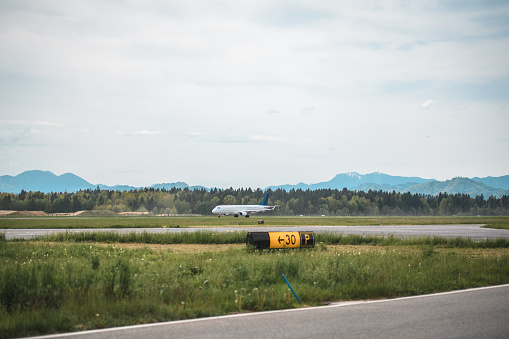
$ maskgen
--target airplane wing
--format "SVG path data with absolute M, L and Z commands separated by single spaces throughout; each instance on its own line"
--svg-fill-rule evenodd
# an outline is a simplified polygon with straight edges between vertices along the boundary
M 262 208 L 250 209 L 243 209 L 238 211 L 239 213 L 241 212 L 250 213 L 254 213 L 263 211 L 267 211 L 274 210 L 274 208 L 278 205 L 273 205 L 275 206 L 259 206 Z

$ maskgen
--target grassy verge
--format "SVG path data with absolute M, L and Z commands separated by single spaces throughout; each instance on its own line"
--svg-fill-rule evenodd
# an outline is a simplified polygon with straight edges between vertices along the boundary
M 333 233 L 315 234 L 317 243 L 344 245 L 368 245 L 391 246 L 441 246 L 447 248 L 509 248 L 509 239 L 502 238 L 494 239 L 488 239 L 480 241 L 469 238 L 458 237 L 454 238 L 436 237 L 416 237 L 402 238 L 391 235 L 387 236 L 383 236 L 373 235 L 369 236 L 363 235 L 346 235 Z
M 246 218 L 227 217 L 219 218 L 211 216 L 205 217 L 55 217 L 38 217 L 12 218 L 0 217 L 0 229 L 39 228 L 113 228 L 184 227 L 233 226 L 263 226 L 257 224 L 257 219 L 263 219 L 266 227 L 277 226 L 309 226 L 313 225 L 334 226 L 383 225 L 419 225 L 442 224 L 485 224 L 489 227 L 509 229 L 509 217 L 282 217 L 266 216 L 261 214 Z
M 62 233 L 55 233 L 34 238 L 32 240 L 36 241 L 57 242 L 90 242 L 113 243 L 130 243 L 153 244 L 240 244 L 246 242 L 246 236 L 247 232 L 213 232 L 207 231 L 189 232 L 167 233 L 153 233 L 143 232 L 139 233 L 135 232 L 124 233 L 110 232 L 106 231 L 90 232 L 66 232 Z M 15 241 L 26 241 L 23 239 L 16 239 Z
M 205 251 L 187 254 L 175 254 L 170 246 L 156 250 L 148 246 L 133 248 L 117 243 L 113 244 L 70 242 L 0 241 L 0 337 L 15 337 L 209 316 L 239 312 L 269 310 L 297 307 L 296 301 L 280 276 L 284 273 L 305 305 L 317 305 L 327 301 L 394 297 L 505 283 L 509 283 L 509 251 L 505 248 L 483 249 L 463 249 L 467 244 L 442 243 L 435 237 L 420 243 L 398 240 L 393 245 L 376 243 L 377 239 L 345 236 L 341 238 L 328 238 L 320 239 L 332 243 L 356 242 L 369 245 L 319 245 L 313 250 L 266 251 L 260 252 L 238 246 L 219 252 Z
M 107 232 L 76 232 L 54 233 L 38 237 L 31 239 L 35 241 L 58 242 L 90 242 L 113 243 L 166 244 L 242 244 L 246 242 L 246 238 L 247 232 L 238 231 L 228 232 L 214 232 L 203 230 L 205 231 L 193 232 L 165 233 L 131 232 L 127 233 Z M 441 245 L 445 247 L 468 248 L 509 248 L 509 239 L 502 238 L 496 239 L 488 239 L 484 241 L 480 241 L 459 237 L 455 238 L 433 237 L 414 237 L 406 239 L 390 235 L 386 236 L 373 235 L 369 236 L 363 235 L 348 235 L 333 233 L 316 233 L 315 240 L 318 247 L 322 243 L 328 245 L 332 244 L 339 245 L 370 245 L 393 246 L 416 245 Z M 16 239 L 15 241 L 28 241 L 23 239 Z

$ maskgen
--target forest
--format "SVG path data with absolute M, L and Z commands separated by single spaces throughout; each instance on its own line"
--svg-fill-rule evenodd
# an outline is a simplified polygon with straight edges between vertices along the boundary
M 438 215 L 442 216 L 453 215 L 463 216 L 492 215 L 509 215 L 509 195 L 498 198 L 491 196 L 486 198 L 481 195 L 474 198 L 464 194 L 450 195 L 446 193 L 435 196 L 418 194 L 376 191 L 353 191 L 345 189 L 341 190 L 332 189 L 310 190 L 269 190 L 269 205 L 279 205 L 274 211 L 263 213 L 267 215 L 285 215 L 368 216 L 382 215 L 395 216 L 428 216 Z M 227 189 L 195 190 L 175 188 L 170 190 L 149 188 L 126 191 L 100 190 L 98 186 L 95 190 L 84 190 L 73 193 L 61 192 L 47 193 L 22 191 L 18 194 L 0 193 L 0 210 L 31 211 L 43 211 L 47 213 L 69 213 L 79 211 L 105 210 L 117 213 L 124 212 L 148 212 L 153 215 L 187 215 L 185 214 L 211 215 L 211 210 L 218 204 L 260 204 L 265 192 L 260 189 Z

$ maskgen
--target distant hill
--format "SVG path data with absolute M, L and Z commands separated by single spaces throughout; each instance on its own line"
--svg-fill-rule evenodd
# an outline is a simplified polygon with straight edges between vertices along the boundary
M 494 177 L 490 177 L 492 176 L 481 178 L 475 177 L 471 179 L 473 180 L 482 183 L 488 186 L 489 186 L 506 190 L 509 190 L 509 175 L 504 175 L 506 176 Z
M 362 175 L 355 172 L 349 172 L 351 173 L 338 174 L 333 179 L 327 182 L 311 185 L 320 188 L 330 186 L 340 189 L 344 188 L 351 189 L 357 186 L 368 183 L 384 185 L 400 185 L 410 183 L 416 183 L 416 184 L 434 181 L 434 179 L 426 179 L 418 177 L 411 177 L 393 176 L 379 172 L 375 172 L 370 174 Z
M 382 184 L 362 184 L 351 189 L 366 192 L 370 190 L 376 191 L 380 190 L 388 192 L 395 191 L 401 193 L 409 192 L 413 194 L 434 195 L 438 195 L 439 193 L 458 194 L 467 194 L 472 197 L 475 197 L 482 194 L 486 198 L 493 195 L 499 198 L 504 195 L 509 195 L 509 190 L 505 190 L 500 188 L 491 187 L 473 179 L 457 177 L 450 180 L 442 181 L 432 181 L 420 184 L 410 183 L 396 185 Z
M 407 182 L 407 183 L 395 185 L 383 184 L 376 184 L 368 183 L 362 184 L 358 186 L 352 187 L 351 190 L 368 192 L 370 190 L 375 191 L 379 191 L 379 190 L 387 192 L 394 192 L 392 191 L 401 192 L 407 192 L 407 189 L 412 186 L 417 185 L 417 183 L 413 182 Z
M 110 186 L 99 184 L 93 184 L 71 173 L 68 173 L 58 176 L 49 171 L 32 170 L 24 172 L 16 176 L 5 175 L 0 177 L 0 192 L 13 193 L 18 193 L 22 190 L 29 191 L 38 191 L 46 193 L 55 192 L 75 192 L 80 190 L 95 189 L 99 186 L 100 189 L 126 191 L 144 188 L 125 185 L 120 185 Z M 199 189 L 206 188 L 202 186 L 189 186 L 184 182 L 179 182 L 175 183 L 170 183 L 156 184 L 149 187 L 154 189 L 161 188 L 170 189 L 174 187 L 180 188 Z
M 438 181 L 434 179 L 426 179 L 418 177 L 412 177 L 392 176 L 378 172 L 362 175 L 355 172 L 351 172 L 337 175 L 329 181 L 309 185 L 304 183 L 300 183 L 296 185 L 286 185 L 272 186 L 266 187 L 274 190 L 279 188 L 287 190 L 296 189 L 310 190 L 321 189 L 336 189 L 341 190 L 345 188 L 352 190 L 368 192 L 369 190 L 378 191 L 380 190 L 388 192 L 396 191 L 401 193 L 410 192 L 414 194 L 435 195 L 446 192 L 449 194 L 467 194 L 473 197 L 483 194 L 486 198 L 492 195 L 499 197 L 503 195 L 509 195 L 509 190 L 505 187 L 509 187 L 509 176 L 498 177 L 476 178 L 472 179 L 464 178 L 456 178 L 444 181 Z M 488 182 L 498 186 L 493 187 L 484 183 Z
M 503 195 L 509 195 L 509 175 L 500 177 L 475 178 L 471 179 L 458 177 L 450 180 L 440 181 L 415 177 L 392 176 L 378 172 L 362 175 L 355 172 L 351 172 L 337 175 L 329 181 L 312 184 L 299 183 L 295 185 L 290 184 L 266 187 L 275 190 L 280 188 L 288 191 L 292 189 L 312 190 L 323 189 L 336 189 L 341 190 L 345 188 L 358 191 L 385 191 L 408 192 L 429 195 L 435 195 L 446 192 L 450 194 L 467 194 L 473 197 L 483 194 L 486 198 L 492 195 L 499 197 Z M 124 185 L 109 186 L 100 184 L 93 184 L 71 173 L 62 174 L 58 176 L 48 171 L 33 170 L 24 172 L 16 176 L 5 175 L 0 177 L 0 192 L 19 193 L 23 189 L 27 191 L 54 192 L 75 192 L 80 190 L 95 189 L 99 186 L 100 189 L 126 191 L 146 188 Z M 184 188 L 192 189 L 209 189 L 203 186 L 190 186 L 184 182 L 175 182 L 173 183 L 161 183 L 152 185 L 147 188 L 161 189 Z
M 16 176 L 5 175 L 0 177 L 0 192 L 19 193 L 23 189 L 27 191 L 54 192 L 73 192 L 78 191 L 81 189 L 94 189 L 96 186 L 77 176 L 71 173 L 68 173 L 58 176 L 48 171 L 33 170 L 24 172 Z
M 504 195 L 509 195 L 509 190 L 505 190 L 489 186 L 477 181 L 467 178 L 458 177 L 450 180 L 430 182 L 412 186 L 407 188 L 406 191 L 414 194 L 416 193 L 428 195 L 438 195 L 439 193 L 458 194 L 467 194 L 473 197 L 478 196 L 482 194 L 485 198 L 492 196 L 500 197 Z
M 100 184 L 99 184 L 95 186 L 94 189 L 98 186 L 101 190 L 108 190 L 123 191 L 127 191 L 134 190 L 138 189 L 138 187 L 126 185 L 117 185 L 111 186 Z
M 187 183 L 183 182 L 177 182 L 173 183 L 164 183 L 151 185 L 150 188 L 159 189 L 163 189 L 169 190 L 173 188 L 178 188 L 182 189 L 187 188 L 191 190 L 198 190 L 203 189 L 208 190 L 208 188 L 203 186 L 189 186 Z
M 272 186 L 266 187 L 274 190 L 280 188 L 285 190 L 296 189 L 308 189 L 312 190 L 321 189 L 335 189 L 342 190 L 343 188 L 360 190 L 361 187 L 370 187 L 373 185 L 378 185 L 375 187 L 381 187 L 380 189 L 384 190 L 395 185 L 405 185 L 408 187 L 417 184 L 433 181 L 436 181 L 433 179 L 427 179 L 416 177 L 411 177 L 393 176 L 379 172 L 375 172 L 370 174 L 362 175 L 355 172 L 350 172 L 348 173 L 338 174 L 332 179 L 328 181 L 309 185 L 302 183 L 295 185 L 286 185 Z

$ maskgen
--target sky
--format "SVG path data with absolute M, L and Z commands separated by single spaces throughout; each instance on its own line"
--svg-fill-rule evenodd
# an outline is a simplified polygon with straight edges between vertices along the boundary
M 415 176 L 445 180 L 459 176 L 474 177 L 509 175 L 509 1 L 283 1 L 279 0 L 215 1 L 0 0 L 0 175 L 16 175 L 27 170 L 47 170 L 59 175 L 71 172 L 94 184 L 146 186 L 177 181 L 209 187 L 240 187 L 263 188 L 271 185 L 324 182 L 343 172 L 373 173 L 377 171 L 392 175 Z

